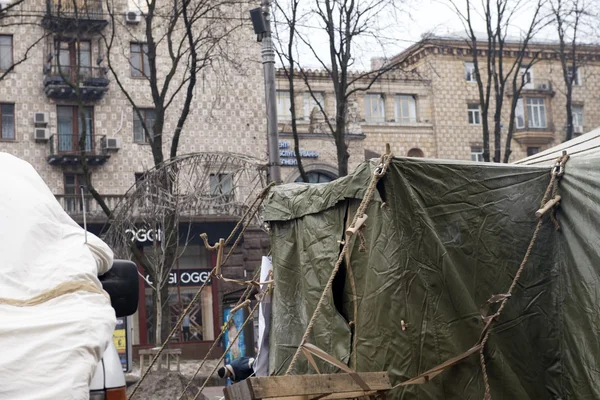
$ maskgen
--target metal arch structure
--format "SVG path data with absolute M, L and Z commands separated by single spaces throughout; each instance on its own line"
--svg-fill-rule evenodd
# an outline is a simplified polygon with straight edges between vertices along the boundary
M 159 235 L 160 227 L 167 225 L 179 227 L 180 222 L 190 222 L 199 217 L 220 218 L 226 217 L 236 219 L 241 218 L 257 196 L 267 186 L 267 167 L 264 161 L 245 155 L 223 152 L 203 152 L 182 155 L 149 170 L 129 189 L 113 211 L 104 239 L 111 247 L 117 256 L 130 258 L 131 230 L 141 227 L 153 230 L 153 235 Z M 176 234 L 185 239 L 185 233 L 180 231 L 163 234 Z M 257 226 L 261 222 L 256 220 Z

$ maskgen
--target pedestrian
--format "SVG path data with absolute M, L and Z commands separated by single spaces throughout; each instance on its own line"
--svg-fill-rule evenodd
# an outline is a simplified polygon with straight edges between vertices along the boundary
M 189 341 L 190 339 L 190 319 L 188 314 L 187 313 L 184 317 L 182 325 L 183 327 L 183 337 L 185 342 Z
M 233 383 L 239 382 L 248 378 L 254 375 L 253 365 L 255 360 L 254 358 L 246 357 L 241 357 L 234 360 L 229 364 L 226 365 L 218 370 L 218 374 L 220 378 L 230 378 Z

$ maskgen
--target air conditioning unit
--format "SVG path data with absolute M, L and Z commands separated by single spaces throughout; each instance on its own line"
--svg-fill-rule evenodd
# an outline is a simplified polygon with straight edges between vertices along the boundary
M 539 89 L 545 91 L 551 90 L 550 89 L 550 84 L 548 83 L 542 83 L 539 85 Z
M 51 131 L 47 128 L 35 128 L 34 137 L 35 141 L 45 141 L 49 140 L 50 132 Z
M 1 14 L 5 13 L 7 9 L 11 3 L 11 0 L 0 0 L 0 14 Z
M 583 126 L 579 126 L 575 125 L 573 128 L 574 133 L 578 134 L 582 134 L 583 132 Z
M 46 126 L 49 122 L 49 114 L 46 112 L 35 112 L 34 115 L 34 122 L 35 126 Z
M 125 17 L 125 22 L 129 24 L 137 24 L 141 22 L 142 18 L 142 14 L 140 10 L 130 10 L 126 12 Z
M 103 149 L 106 150 L 119 150 L 121 146 L 120 139 L 118 138 L 105 138 L 103 141 Z

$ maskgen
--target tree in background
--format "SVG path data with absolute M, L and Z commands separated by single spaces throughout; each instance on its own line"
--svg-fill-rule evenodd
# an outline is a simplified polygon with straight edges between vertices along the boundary
M 482 121 L 483 157 L 486 162 L 490 162 L 490 135 L 493 131 L 494 151 L 493 162 L 508 162 L 511 152 L 511 142 L 515 127 L 515 115 L 521 91 L 528 82 L 526 78 L 531 67 L 537 60 L 538 53 L 531 51 L 531 42 L 539 31 L 547 24 L 547 19 L 543 17 L 541 12 L 547 0 L 538 0 L 530 4 L 523 0 L 485 0 L 481 2 L 481 9 L 477 8 L 471 0 L 465 0 L 464 7 L 454 1 L 450 0 L 451 6 L 463 24 L 466 35 L 466 42 L 470 48 L 478 90 Z M 532 17 L 528 25 L 522 30 L 518 41 L 509 37 L 509 29 L 514 28 L 515 18 L 523 12 L 529 4 L 532 8 Z M 502 113 L 510 79 L 512 98 L 508 112 L 510 116 L 505 145 L 504 158 L 502 158 Z M 486 29 L 485 34 L 477 34 L 474 27 L 478 18 L 482 18 Z M 489 128 L 489 113 L 493 111 L 493 128 Z M 513 51 L 517 55 L 508 57 L 508 51 Z M 524 59 L 528 54 L 532 59 L 526 63 Z

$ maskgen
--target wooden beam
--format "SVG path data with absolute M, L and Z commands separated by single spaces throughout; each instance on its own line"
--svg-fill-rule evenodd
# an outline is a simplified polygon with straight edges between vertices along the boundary
M 278 376 L 251 378 L 228 387 L 224 391 L 226 400 L 261 400 L 265 399 L 280 400 L 299 400 L 352 398 L 363 396 L 376 392 L 390 390 L 391 386 L 387 372 L 374 372 L 370 373 L 357 373 L 368 386 L 370 390 L 366 392 L 349 373 L 321 375 Z

